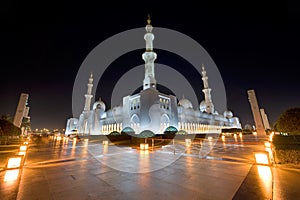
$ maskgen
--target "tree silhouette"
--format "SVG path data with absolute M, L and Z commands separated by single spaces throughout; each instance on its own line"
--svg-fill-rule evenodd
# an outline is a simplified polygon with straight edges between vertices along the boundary
M 296 107 L 297 108 L 290 108 L 286 110 L 280 115 L 278 119 L 275 123 L 274 127 L 276 131 L 290 133 L 288 134 L 295 135 L 300 135 L 300 108 Z

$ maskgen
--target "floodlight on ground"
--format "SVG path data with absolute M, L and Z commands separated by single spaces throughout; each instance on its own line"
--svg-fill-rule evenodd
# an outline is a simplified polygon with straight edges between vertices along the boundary
M 84 139 L 84 146 L 88 146 L 88 139 Z
M 6 169 L 10 169 L 19 168 L 21 167 L 21 163 L 22 163 L 23 156 L 16 156 L 8 158 L 6 165 Z
M 143 150 L 148 150 L 148 144 L 146 143 L 140 143 L 140 149 Z
M 265 141 L 264 144 L 265 148 L 270 148 L 271 147 L 271 143 L 267 141 Z
M 102 143 L 104 145 L 108 145 L 108 140 L 103 140 Z
M 265 151 L 261 151 L 263 152 L 254 152 L 255 160 L 256 164 L 263 165 L 270 165 L 270 163 L 269 152 Z
M 15 169 L 11 170 L 6 170 L 4 178 L 4 182 L 7 182 L 17 180 L 19 175 L 19 169 Z
M 257 132 L 256 131 L 252 133 L 254 134 L 252 135 L 257 136 Z
M 17 153 L 19 154 L 17 155 L 21 155 L 25 156 L 26 155 L 26 151 L 21 151 Z
M 191 139 L 185 139 L 185 144 L 187 147 L 191 146 L 192 142 Z
M 272 142 L 273 140 L 274 133 L 272 132 L 269 136 L 269 141 Z
M 269 136 L 269 141 L 272 142 L 273 140 L 272 136 Z
M 225 135 L 222 135 L 221 138 L 224 143 L 225 141 Z
M 28 141 L 26 141 L 22 144 L 27 145 L 28 145 Z
M 22 145 L 21 147 L 20 145 L 20 151 L 26 151 L 27 150 L 27 146 L 26 145 Z

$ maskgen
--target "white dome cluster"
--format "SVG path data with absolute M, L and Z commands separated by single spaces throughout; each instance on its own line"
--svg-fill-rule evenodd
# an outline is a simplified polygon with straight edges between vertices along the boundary
M 227 110 L 225 112 L 224 110 L 223 116 L 227 118 L 232 118 L 233 117 L 233 113 L 231 111 Z

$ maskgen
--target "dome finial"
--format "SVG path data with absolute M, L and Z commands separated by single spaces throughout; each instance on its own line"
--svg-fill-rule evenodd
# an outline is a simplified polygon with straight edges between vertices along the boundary
M 148 14 L 147 24 L 150 25 L 151 21 L 150 16 L 150 14 Z

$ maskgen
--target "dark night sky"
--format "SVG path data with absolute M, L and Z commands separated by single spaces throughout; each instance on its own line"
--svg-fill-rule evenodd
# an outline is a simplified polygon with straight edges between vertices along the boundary
M 139 1 L 140 3 L 104 4 L 99 1 L 95 3 L 84 1 L 80 3 L 71 2 L 67 3 L 58 3 L 43 1 L 31 3 L 18 1 L 2 1 L 0 7 L 1 36 L 0 41 L 1 76 L 0 83 L 0 114 L 7 114 L 14 115 L 20 93 L 25 92 L 30 93 L 29 102 L 32 128 L 64 128 L 67 118 L 72 117 L 72 109 L 71 105 L 73 84 L 80 65 L 91 50 L 105 39 L 120 32 L 133 28 L 144 27 L 147 14 L 151 14 L 153 26 L 177 30 L 193 38 L 203 46 L 218 66 L 226 87 L 228 106 L 241 120 L 242 124 L 253 123 L 250 107 L 247 97 L 247 89 L 255 89 L 260 106 L 264 108 L 272 124 L 286 108 L 300 106 L 300 94 L 299 89 L 300 81 L 297 69 L 300 63 L 298 58 L 299 48 L 299 20 L 298 16 L 299 10 L 285 2 L 281 4 L 267 3 L 257 3 L 253 1 L 236 3 L 201 3 L 197 6 L 196 1 L 180 1 L 180 4 L 173 1 L 166 6 L 160 2 L 150 1 Z M 137 51 L 136 61 L 131 62 L 142 64 L 141 51 Z M 96 94 L 97 98 L 104 94 Z

